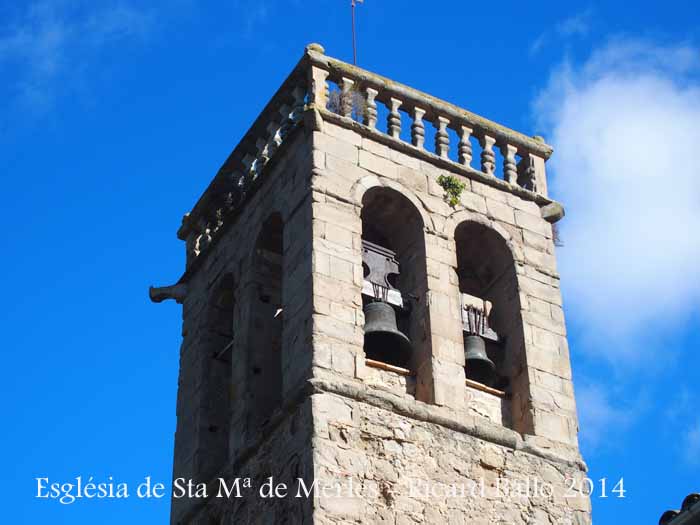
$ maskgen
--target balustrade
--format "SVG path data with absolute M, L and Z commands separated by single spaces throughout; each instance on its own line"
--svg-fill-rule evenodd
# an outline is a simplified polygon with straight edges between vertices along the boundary
M 442 161 L 450 161 L 482 176 L 499 178 L 509 185 L 548 196 L 544 165 L 552 150 L 540 138 L 531 138 L 455 106 L 375 74 L 326 56 L 320 46 L 313 44 L 307 47 L 306 54 L 248 131 L 183 225 L 182 235 L 186 237 L 192 232 L 207 237 L 198 243 L 200 249 L 206 248 L 210 237 L 223 225 L 223 217 L 241 205 L 247 194 L 284 142 L 289 133 L 301 120 L 305 109 L 313 107 L 323 111 L 333 110 L 343 119 L 357 119 L 372 133 L 381 133 L 377 126 L 379 113 L 378 103 L 386 107 L 386 133 L 390 139 L 402 141 L 402 120 L 404 116 L 410 121 L 410 144 L 423 154 L 433 154 Z M 426 147 L 426 121 L 435 128 L 433 151 Z M 340 103 L 328 108 L 331 84 L 337 86 Z M 450 130 L 454 131 L 457 138 L 454 159 L 450 157 Z M 472 140 L 480 145 L 480 152 L 474 153 Z M 471 166 L 477 153 L 480 161 L 479 167 Z M 497 173 L 497 165 L 503 168 Z
M 434 146 L 429 153 L 492 177 L 498 177 L 509 184 L 545 194 L 541 189 L 547 186 L 541 182 L 544 176 L 543 162 L 538 164 L 537 159 L 545 160 L 551 153 L 551 149 L 542 142 L 501 126 L 476 115 L 412 89 L 311 50 L 309 54 L 311 72 L 306 75 L 311 81 L 308 100 L 314 103 L 316 108 L 333 110 L 343 117 L 356 118 L 369 128 L 377 132 L 378 104 L 385 105 L 387 113 L 386 134 L 393 139 L 401 140 L 402 118 L 410 118 L 410 144 L 420 150 L 426 151 L 426 121 L 435 127 Z M 326 106 L 328 97 L 323 95 L 333 83 L 337 86 L 341 94 L 340 108 Z M 457 139 L 455 159 L 450 158 L 451 145 L 448 130 L 456 132 Z M 480 147 L 478 167 L 472 166 L 473 156 L 472 136 Z

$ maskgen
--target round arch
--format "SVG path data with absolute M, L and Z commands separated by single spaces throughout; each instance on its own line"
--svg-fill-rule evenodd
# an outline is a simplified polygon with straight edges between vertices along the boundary
M 522 249 L 514 242 L 510 233 L 497 222 L 486 217 L 482 214 L 465 210 L 460 210 L 451 214 L 447 219 L 441 233 L 449 239 L 455 240 L 458 228 L 465 223 L 475 223 L 491 230 L 500 237 L 509 250 L 514 261 L 519 262 L 523 260 Z
M 495 387 L 504 390 L 521 390 L 524 359 L 524 332 L 517 271 L 517 263 L 513 248 L 514 243 L 489 220 L 474 214 L 462 215 L 460 221 L 454 220 L 455 228 L 449 232 L 453 235 L 457 259 L 457 269 L 458 285 L 462 304 L 468 304 L 476 299 L 490 303 L 486 308 L 488 325 L 498 336 L 486 330 L 483 336 L 487 356 L 495 366 L 496 373 L 493 379 Z M 508 424 L 521 429 L 522 422 L 518 416 L 512 420 L 512 412 L 508 417 Z M 469 365 L 467 365 L 467 377 L 469 377 Z
M 411 202 L 422 218 L 423 226 L 431 230 L 435 230 L 435 225 L 431 215 L 420 200 L 412 190 L 398 182 L 381 178 L 374 175 L 367 175 L 356 182 L 351 189 L 351 194 L 356 205 L 362 206 L 364 197 L 368 190 L 379 187 L 390 189 L 395 191 Z

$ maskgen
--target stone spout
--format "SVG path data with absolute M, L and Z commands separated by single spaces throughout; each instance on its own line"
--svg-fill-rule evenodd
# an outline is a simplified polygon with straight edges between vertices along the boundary
M 149 287 L 149 296 L 152 302 L 159 303 L 168 299 L 174 299 L 178 304 L 182 304 L 187 294 L 187 284 L 183 283 L 161 287 Z

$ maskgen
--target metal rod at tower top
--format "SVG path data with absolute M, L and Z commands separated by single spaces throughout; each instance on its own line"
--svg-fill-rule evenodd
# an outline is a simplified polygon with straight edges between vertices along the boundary
M 352 27 L 352 34 L 353 56 L 353 64 L 357 66 L 356 36 L 355 23 L 355 9 L 356 3 L 363 3 L 364 0 L 351 0 L 351 5 Z

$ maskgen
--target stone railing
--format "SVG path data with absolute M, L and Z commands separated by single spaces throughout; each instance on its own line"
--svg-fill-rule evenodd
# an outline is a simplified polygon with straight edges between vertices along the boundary
M 291 132 L 301 121 L 305 109 L 307 94 L 305 69 L 301 62 L 291 73 L 260 114 L 254 123 L 230 155 L 191 212 L 184 216 L 182 225 L 178 231 L 178 237 L 187 242 L 188 266 L 207 248 L 226 221 L 235 215 L 259 184 L 265 172 L 265 168 Z
M 188 266 L 206 249 L 230 217 L 235 215 L 258 185 L 265 173 L 265 169 L 292 130 L 299 124 L 305 111 L 316 110 L 327 116 L 360 126 L 369 133 L 380 134 L 393 143 L 453 164 L 467 174 L 472 173 L 484 180 L 499 178 L 514 190 L 522 191 L 541 201 L 548 201 L 544 163 L 553 151 L 540 137 L 532 138 L 402 84 L 325 55 L 321 45 L 310 44 L 299 62 L 238 144 L 190 213 L 185 215 L 177 236 L 187 242 Z M 425 143 L 429 122 L 434 129 L 434 146 Z M 456 149 L 450 157 L 451 142 L 456 142 Z M 408 119 L 410 123 L 403 134 L 404 124 Z M 478 169 L 473 166 L 478 155 Z
M 544 163 L 553 151 L 540 137 L 532 138 L 414 89 L 325 55 L 322 47 L 312 44 L 307 49 L 310 65 L 309 77 L 311 88 L 308 99 L 318 107 L 324 108 L 347 118 L 353 118 L 373 130 L 380 129 L 394 139 L 401 140 L 403 134 L 417 150 L 426 150 L 446 160 L 450 160 L 450 132 L 454 132 L 457 152 L 453 156 L 456 163 L 489 176 L 497 176 L 496 167 L 500 165 L 503 180 L 547 197 Z M 432 124 L 434 131 L 434 145 L 426 144 L 426 123 Z M 386 129 L 379 128 L 379 116 L 382 112 L 386 114 Z M 402 133 L 404 119 L 410 120 L 410 126 L 405 126 L 407 133 Z M 477 156 L 478 147 L 478 169 L 472 166 Z

